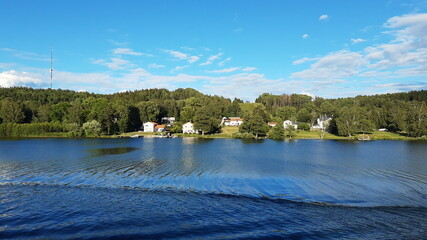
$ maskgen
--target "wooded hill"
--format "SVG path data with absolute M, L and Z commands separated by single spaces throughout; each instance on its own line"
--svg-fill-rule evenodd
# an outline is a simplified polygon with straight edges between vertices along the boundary
M 220 121 L 222 117 L 239 116 L 262 125 L 263 130 L 259 133 L 253 132 L 247 124 L 240 130 L 255 135 L 266 135 L 268 130 L 265 126 L 268 121 L 282 122 L 284 119 L 302 123 L 313 124 L 320 115 L 334 116 L 328 131 L 343 136 L 350 136 L 361 131 L 370 131 L 381 128 L 415 137 L 421 137 L 427 134 L 427 90 L 401 93 L 367 96 L 358 96 L 354 98 L 326 99 L 317 97 L 313 99 L 309 96 L 299 94 L 281 95 L 263 94 L 256 99 L 255 103 L 245 103 L 241 100 L 205 95 L 191 88 L 170 91 L 165 89 L 156 89 L 140 90 L 111 94 L 97 94 L 67 90 L 36 89 L 20 87 L 14 88 L 0 88 L 0 136 L 46 135 L 46 133 L 55 133 L 62 132 L 69 136 L 102 135 L 117 134 L 139 130 L 143 122 L 151 121 L 160 122 L 162 117 L 175 117 L 178 123 L 169 130 L 176 132 L 180 131 L 180 124 L 191 120 L 196 124 L 196 128 L 208 133 L 220 131 Z

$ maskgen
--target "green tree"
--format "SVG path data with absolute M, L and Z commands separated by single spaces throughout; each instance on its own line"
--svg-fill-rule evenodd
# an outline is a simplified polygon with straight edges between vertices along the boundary
M 202 105 L 198 99 L 194 97 L 190 97 L 192 98 L 188 98 L 185 102 L 185 107 L 182 108 L 180 120 L 183 122 L 194 121 L 194 118 L 198 109 L 202 107 Z
M 60 102 L 51 106 L 50 117 L 52 121 L 61 122 L 64 120 L 65 120 L 65 116 L 68 114 L 68 110 L 71 105 L 69 103 L 65 102 Z
M 339 117 L 336 118 L 336 123 L 338 131 L 338 134 L 342 136 L 348 136 L 350 137 L 356 133 L 358 129 L 358 122 L 360 117 L 356 107 L 350 107 L 344 106 L 339 112 Z
M 218 119 L 211 116 L 210 117 L 210 113 L 205 106 L 200 109 L 198 110 L 197 111 L 194 117 L 194 125 L 195 129 L 201 130 L 203 135 L 206 133 L 213 133 L 219 131 L 219 125 L 220 123 Z
M 305 108 L 303 108 L 299 110 L 297 114 L 297 120 L 300 122 L 304 122 L 306 123 L 311 122 L 312 116 L 310 112 Z
M 4 123 L 22 123 L 25 117 L 22 104 L 9 99 L 6 99 L 1 102 L 0 109 L 0 117 Z
M 268 133 L 268 138 L 275 140 L 283 140 L 285 137 L 285 130 L 282 124 L 278 124 L 272 128 Z
M 81 126 L 84 122 L 85 116 L 85 112 L 82 103 L 79 101 L 74 101 L 68 109 L 68 111 L 66 117 L 66 122 L 71 123 L 76 123 Z
M 281 107 L 277 108 L 275 112 L 275 116 L 279 117 L 282 120 L 280 121 L 290 120 L 294 122 L 297 118 L 297 111 L 295 107 L 285 106 L 286 107 Z
M 251 115 L 246 118 L 242 125 L 239 126 L 239 132 L 243 133 L 245 132 L 250 133 L 256 136 L 256 137 L 264 135 L 267 133 L 269 129 L 267 124 L 261 113 L 258 111 L 254 111 Z
M 101 125 L 98 121 L 94 120 L 87 122 L 83 124 L 83 127 L 82 127 L 85 132 L 86 135 L 89 136 L 99 136 L 101 132 Z
M 137 109 L 138 108 L 140 116 L 140 120 L 142 123 L 149 122 L 157 122 L 159 119 L 160 110 L 160 106 L 156 103 L 152 101 L 143 101 L 145 102 L 140 102 L 136 104 Z
M 289 127 L 285 128 L 285 136 L 289 138 L 294 138 L 296 135 L 296 131 L 294 127 L 295 126 L 287 126 Z

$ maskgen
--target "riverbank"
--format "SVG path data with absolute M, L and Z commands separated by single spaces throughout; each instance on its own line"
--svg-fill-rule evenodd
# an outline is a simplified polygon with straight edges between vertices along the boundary
M 356 134 L 355 136 L 349 137 L 338 136 L 333 134 L 327 133 L 321 139 L 321 132 L 317 131 L 310 131 L 296 130 L 296 135 L 291 139 L 302 139 L 335 140 L 356 140 L 359 138 L 363 138 L 363 134 Z M 370 133 L 366 133 L 365 136 L 369 136 L 369 140 L 405 140 L 409 141 L 418 140 L 427 140 L 425 139 L 409 137 L 402 134 L 390 132 L 385 132 L 375 131 Z M 210 138 L 218 138 L 233 139 L 232 134 L 238 131 L 238 127 L 223 127 L 220 133 L 201 135 L 194 134 L 174 133 L 173 135 L 177 137 L 187 137 Z M 149 133 L 143 132 L 137 131 L 139 132 L 131 132 L 120 134 L 112 135 L 90 136 L 86 136 L 83 138 L 119 138 L 142 137 L 162 137 L 166 134 L 153 133 Z M 7 138 L 22 138 L 20 137 L 29 138 L 67 138 L 74 137 L 65 132 L 51 132 L 41 135 L 28 135 L 16 136 L 4 137 Z
M 330 133 L 326 133 L 322 139 L 321 136 L 321 132 L 317 131 L 310 131 L 296 130 L 296 135 L 293 139 L 314 139 L 337 140 L 355 140 L 363 137 L 363 134 L 356 134 L 355 136 L 349 137 L 338 136 Z M 233 139 L 232 134 L 238 131 L 238 127 L 223 127 L 220 133 L 201 135 L 191 134 L 177 133 L 173 134 L 178 137 L 188 137 L 211 138 L 224 138 Z M 369 136 L 370 140 L 422 140 L 412 137 L 408 137 L 398 133 L 386 132 L 375 131 L 370 133 L 366 133 L 365 136 Z M 139 132 L 131 132 L 118 135 L 114 135 L 109 137 L 125 137 L 138 136 L 142 137 L 147 136 L 159 136 L 159 134 Z

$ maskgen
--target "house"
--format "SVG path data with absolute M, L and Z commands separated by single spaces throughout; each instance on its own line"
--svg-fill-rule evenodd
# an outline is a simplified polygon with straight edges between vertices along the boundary
M 239 126 L 243 123 L 243 119 L 242 119 L 239 117 L 223 117 L 222 120 L 221 125 L 228 126 Z
M 163 117 L 162 116 L 161 123 L 169 126 L 173 125 L 173 124 L 175 121 L 175 117 Z
M 157 132 L 162 132 L 166 131 L 166 125 L 157 125 L 156 127 L 155 125 L 154 131 Z
M 323 129 L 327 128 L 327 125 L 328 127 L 330 121 L 332 120 L 332 116 L 322 115 L 318 118 L 317 119 L 317 124 L 313 124 L 312 128 L 315 129 Z
M 273 127 L 275 127 L 277 124 L 277 122 L 268 122 L 268 126 Z
M 298 128 L 298 124 L 294 123 L 290 120 L 285 120 L 283 123 L 284 128 L 286 129 L 290 127 L 294 127 L 292 128 L 296 129 Z
M 378 131 L 382 132 L 386 132 L 389 130 L 386 128 L 381 128 L 379 129 L 378 130 Z
M 144 132 L 155 132 L 155 128 L 158 124 L 154 122 L 147 122 L 143 124 L 144 128 Z
M 184 133 L 190 133 L 192 134 L 197 132 L 194 129 L 194 124 L 192 122 L 188 122 L 182 125 L 183 134 Z

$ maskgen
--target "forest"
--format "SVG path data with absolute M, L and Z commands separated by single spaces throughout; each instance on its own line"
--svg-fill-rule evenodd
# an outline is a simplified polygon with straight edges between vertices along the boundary
M 232 99 L 216 96 L 206 95 L 190 88 L 173 90 L 159 89 L 139 90 L 109 94 L 98 94 L 57 89 L 36 89 L 22 87 L 0 88 L 0 136 L 63 136 L 76 137 L 110 135 L 138 131 L 143 123 L 149 121 L 160 122 L 162 117 L 175 117 L 177 121 L 168 131 L 180 133 L 182 123 L 193 121 L 196 128 L 205 134 L 221 132 L 220 124 L 222 117 L 238 116 L 246 119 L 234 137 L 239 138 L 265 136 L 276 139 L 292 135 L 292 131 L 286 131 L 281 123 L 271 129 L 266 122 L 282 122 L 287 119 L 298 123 L 302 130 L 309 130 L 319 116 L 331 116 L 332 120 L 325 131 L 340 136 L 351 136 L 360 132 L 369 132 L 383 127 L 389 131 L 417 138 L 425 138 L 427 134 L 427 90 L 347 98 L 327 99 L 299 94 L 289 94 L 276 95 L 265 93 L 259 96 L 254 103 L 248 103 L 236 98 Z

